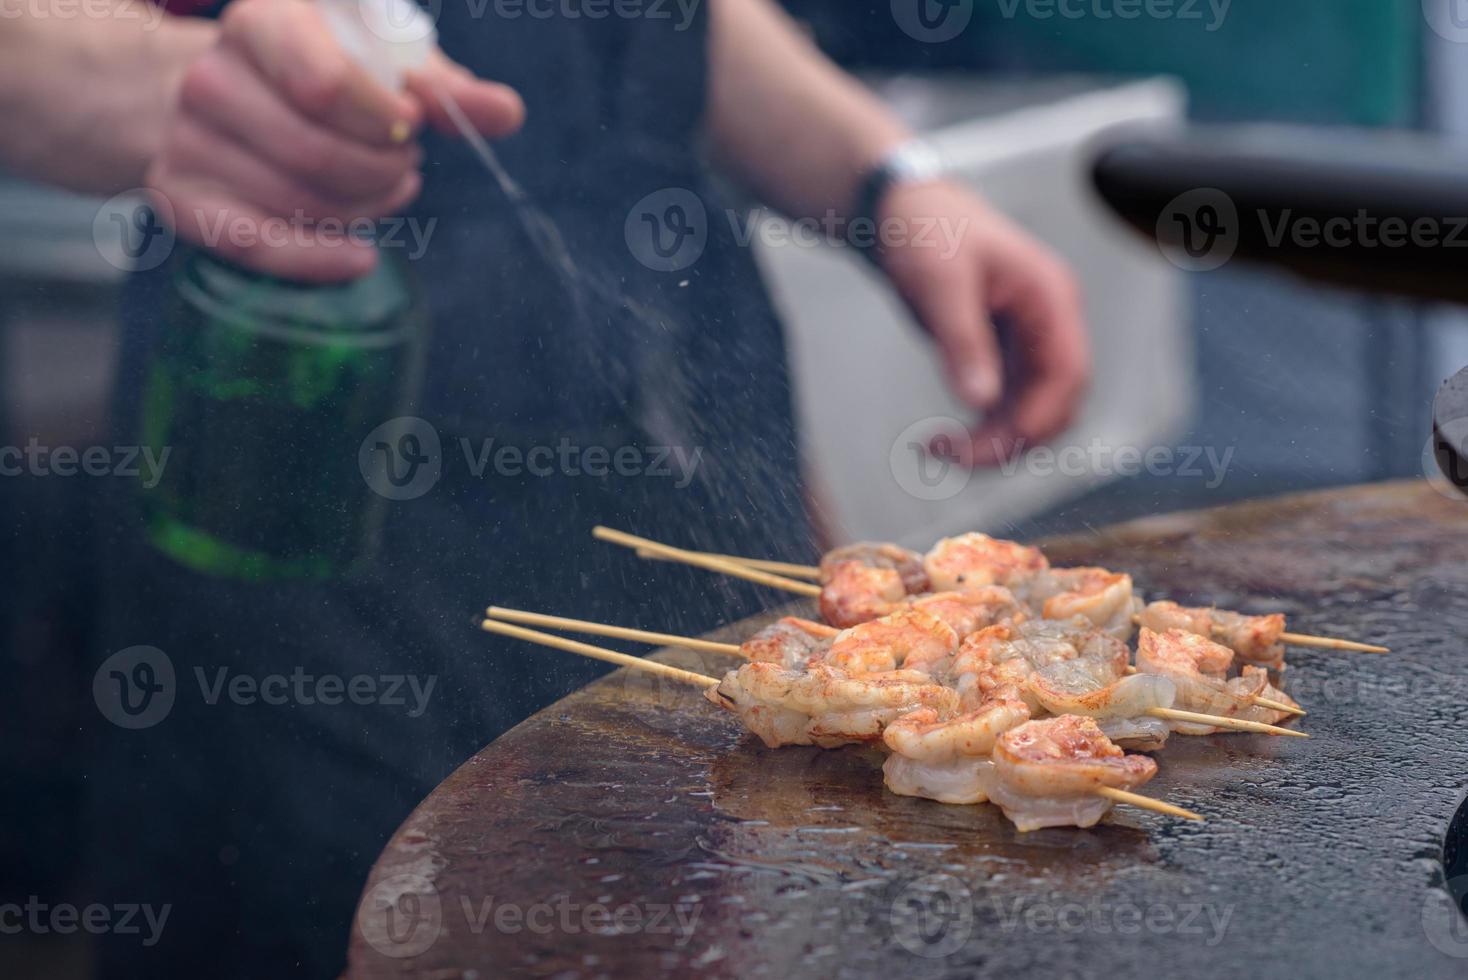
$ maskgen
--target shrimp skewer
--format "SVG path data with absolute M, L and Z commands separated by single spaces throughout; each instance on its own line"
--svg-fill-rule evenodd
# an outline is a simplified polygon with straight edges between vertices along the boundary
M 718 679 L 499 621 L 486 619 L 480 626 L 485 630 L 651 673 L 702 688 L 707 699 L 736 714 L 771 747 L 788 744 L 808 744 L 826 747 L 876 740 L 892 722 L 918 711 L 913 728 L 953 713 L 958 703 L 953 690 L 929 683 L 925 675 L 903 670 L 876 677 L 854 678 L 819 663 L 806 672 L 791 671 L 771 663 L 751 663 Z M 1117 772 L 1090 790 L 1104 799 L 1200 820 L 1197 814 L 1120 789 L 1110 783 L 1139 785 L 1155 773 L 1155 763 L 1132 756 L 1140 762 L 1109 763 Z M 1012 806 L 1021 806 L 1020 831 L 1063 823 L 1052 805 L 1027 810 L 1036 801 L 1022 801 L 1023 786 L 1009 787 L 997 763 L 993 779 L 977 777 L 1013 820 Z M 1024 707 L 1008 698 L 995 706 L 998 713 L 967 729 L 973 752 L 1012 722 L 1022 720 Z M 964 746 L 919 730 L 910 734 L 923 741 L 925 734 L 934 749 L 961 754 Z M 1072 809 L 1073 825 L 1090 826 L 1105 812 Z M 996 763 L 1005 736 L 995 739 Z M 899 744 L 907 744 L 901 731 L 893 739 Z M 1016 752 L 1028 752 L 1024 743 L 1016 743 Z M 1001 794 L 1010 794 L 1010 804 L 1002 803 Z
M 945 716 L 954 712 L 959 704 L 956 692 L 934 683 L 924 675 L 901 671 L 855 675 L 835 667 L 817 663 L 802 671 L 793 671 L 771 663 L 749 663 L 730 673 L 704 693 L 707 699 L 733 713 L 771 749 L 784 745 L 814 745 L 825 748 L 880 741 L 886 725 L 917 709 L 926 708 Z
M 1126 794 L 1149 781 L 1157 772 L 1157 763 L 1144 755 L 1129 755 L 1108 739 L 1093 719 L 1067 715 L 1051 719 L 1027 722 L 997 737 L 992 756 L 994 772 L 987 789 L 989 797 L 1022 832 L 1057 826 L 1091 827 L 1113 806 L 1112 790 Z M 1186 814 L 1191 819 L 1203 819 L 1196 814 Z
M 829 603 L 838 616 L 827 620 L 841 627 L 856 625 L 861 615 L 870 618 L 889 613 L 901 598 L 888 575 L 836 577 L 834 566 L 843 559 L 865 564 L 884 554 L 903 556 L 896 564 L 906 572 L 915 554 L 895 545 L 865 544 L 831 552 L 820 568 L 679 549 L 598 527 L 595 535 L 636 549 L 640 556 L 695 564 L 728 574 L 735 574 L 804 595 L 821 596 L 823 612 Z M 1054 580 L 1047 581 L 1042 573 L 1051 571 L 1060 576 L 1084 569 L 1050 569 L 1048 561 L 1039 549 L 975 533 L 942 540 L 921 560 L 930 587 L 946 592 L 986 584 L 999 584 L 1032 593 L 1028 598 L 1042 602 L 1054 597 Z M 1318 648 L 1388 654 L 1386 646 L 1283 631 L 1282 622 L 1277 632 L 1271 622 L 1265 626 L 1279 643 Z M 1221 610 L 1211 610 L 1214 622 L 1228 643 L 1234 629 L 1254 628 L 1256 618 Z M 902 585 L 906 595 L 921 591 L 910 572 Z M 1237 651 L 1250 660 L 1249 648 L 1261 641 L 1245 637 Z M 1082 587 L 1080 597 L 1099 605 L 1099 595 Z M 1147 625 L 1153 628 L 1175 628 L 1182 624 L 1157 620 Z M 821 580 L 821 588 L 795 579 L 802 578 Z M 820 595 L 834 584 L 833 596 Z
M 1179 706 L 1183 709 L 1275 725 L 1299 708 L 1293 700 L 1269 683 L 1267 670 L 1246 664 L 1238 677 L 1227 679 L 1227 673 L 1234 660 L 1234 651 L 1199 634 L 1176 628 L 1158 632 L 1143 626 L 1139 639 L 1136 662 L 1138 673 L 1167 677 L 1176 686 Z M 1210 734 L 1208 727 L 1179 724 L 1175 729 L 1186 734 Z M 1261 698 L 1285 707 L 1281 710 L 1258 702 Z

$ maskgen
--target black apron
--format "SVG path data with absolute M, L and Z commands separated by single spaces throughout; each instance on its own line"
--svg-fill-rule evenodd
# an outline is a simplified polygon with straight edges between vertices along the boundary
M 696 547 L 805 560 L 811 557 L 781 334 L 748 252 L 700 160 L 698 144 L 706 91 L 706 16 L 700 3 L 690 23 L 669 3 L 670 18 L 496 17 L 494 4 L 444 0 L 438 29 L 445 51 L 481 76 L 505 81 L 526 95 L 527 128 L 497 146 L 507 167 L 557 223 L 577 264 L 603 288 L 579 310 L 558 275 L 542 261 L 493 182 L 458 140 L 428 137 L 424 192 L 412 215 L 433 234 L 416 267 L 434 323 L 425 383 L 412 413 L 432 423 L 442 443 L 442 478 L 426 495 L 390 506 L 380 555 L 364 573 L 333 583 L 238 584 L 193 574 L 143 544 L 135 500 L 118 492 L 101 523 L 104 599 L 98 657 L 141 643 L 165 651 L 176 673 L 175 704 L 160 724 L 130 732 L 97 719 L 90 767 L 97 900 L 173 906 L 159 943 L 145 948 L 135 936 L 103 936 L 100 956 L 109 976 L 333 976 L 341 967 L 353 910 L 372 860 L 415 803 L 464 760 L 515 722 L 601 673 L 601 665 L 482 634 L 475 623 L 489 602 L 693 634 L 780 600 L 778 596 L 699 571 L 651 563 L 589 538 L 599 522 Z M 395 675 L 434 685 L 421 705 L 405 681 L 394 704 L 238 703 L 217 683 L 239 676 L 372 677 L 381 696 Z M 118 444 L 134 439 L 141 379 L 157 337 L 166 277 L 160 270 L 131 282 L 117 397 Z M 676 269 L 650 268 L 633 205 L 649 200 L 654 221 L 691 195 L 678 216 L 705 222 L 707 242 L 696 261 Z M 535 473 L 473 472 L 488 447 L 552 447 L 558 462 Z M 637 449 L 637 473 L 587 474 L 585 448 Z M 608 302 L 608 283 L 629 302 Z

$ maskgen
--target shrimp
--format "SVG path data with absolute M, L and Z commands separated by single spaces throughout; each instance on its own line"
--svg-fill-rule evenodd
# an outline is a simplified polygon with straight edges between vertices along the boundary
M 820 606 L 823 617 L 832 625 L 845 628 L 894 612 L 907 595 L 925 592 L 929 586 L 920 555 L 893 544 L 859 543 L 832 550 L 824 556 L 820 566 L 821 595 Z
M 1131 637 L 1134 627 L 1134 618 L 1141 604 L 1134 594 L 1132 578 L 1124 573 L 1114 573 L 1102 568 L 1076 568 L 1049 572 L 1041 578 L 1052 578 L 1062 590 L 1043 601 L 1042 609 L 1044 618 L 1062 620 L 1082 615 L 1099 628 L 1124 642 Z
M 814 745 L 826 748 L 880 740 L 885 725 L 919 708 L 931 708 L 943 715 L 952 714 L 959 706 L 956 692 L 909 672 L 855 676 L 818 662 L 804 671 L 793 671 L 772 663 L 749 663 L 725 675 L 717 686 L 706 691 L 705 698 L 737 715 L 746 727 L 771 748 L 787 745 Z
M 1234 651 L 1240 660 L 1252 665 L 1278 671 L 1284 668 L 1284 645 L 1281 639 L 1286 624 L 1284 615 L 1279 613 L 1259 616 L 1252 616 L 1225 610 L 1213 610 L 1213 628 L 1216 639 Z
M 757 632 L 741 645 L 742 654 L 751 661 L 777 663 L 789 669 L 803 669 L 813 658 L 818 659 L 829 649 L 832 639 L 838 631 L 826 625 L 794 617 L 785 617 Z
M 1085 619 L 1063 621 L 1030 620 L 1011 626 L 1001 625 L 982 630 L 965 638 L 949 671 L 949 681 L 960 693 L 966 704 L 982 700 L 1001 685 L 1016 685 L 1032 712 L 1039 714 L 1045 708 L 1028 688 L 1028 681 L 1034 672 L 1056 663 L 1082 658 L 1097 662 L 1119 677 L 1125 669 L 1130 655 L 1125 644 L 1097 630 Z
M 1009 590 L 999 586 L 989 586 L 963 592 L 940 592 L 910 598 L 909 607 L 925 611 L 949 624 L 961 639 L 983 628 L 998 624 L 1012 624 L 1024 621 L 1028 616 L 1027 610 Z
M 885 785 L 895 794 L 927 798 L 950 804 L 973 804 L 986 802 L 993 771 L 990 755 L 999 735 L 1029 720 L 1030 714 L 1024 703 L 1005 693 L 976 710 L 947 718 L 931 708 L 917 710 L 887 725 L 882 738 L 891 753 L 883 767 Z
M 939 541 L 924 557 L 924 566 L 933 589 L 940 591 L 963 591 L 992 585 L 1011 586 L 1022 582 L 1050 566 L 1039 549 L 975 532 Z
M 901 574 L 896 569 L 869 565 L 858 561 L 845 561 L 835 565 L 823 584 L 819 600 L 821 615 L 829 624 L 841 628 L 848 628 L 889 614 L 899 609 L 908 594 Z
M 1139 673 L 1164 676 L 1173 682 L 1177 691 L 1177 707 L 1186 710 L 1275 724 L 1289 717 L 1287 713 L 1253 704 L 1253 697 L 1277 698 L 1292 706 L 1294 702 L 1269 685 L 1267 671 L 1248 664 L 1238 677 L 1225 681 L 1226 673 L 1233 660 L 1233 652 L 1228 648 L 1195 633 L 1173 628 L 1159 633 L 1144 626 L 1139 637 L 1136 664 Z M 1219 730 L 1211 726 L 1173 722 L 1173 730 L 1190 735 L 1211 734 Z
M 1157 632 L 1173 629 L 1179 629 L 1218 641 L 1232 650 L 1242 662 L 1276 670 L 1283 669 L 1284 646 L 1280 639 L 1285 627 L 1285 617 L 1281 614 L 1251 616 L 1224 610 L 1185 607 L 1173 602 L 1160 601 L 1151 603 L 1140 611 L 1140 624 Z
M 959 639 L 953 628 L 942 620 L 919 609 L 906 608 L 889 615 L 844 630 L 835 637 L 821 662 L 855 673 L 886 672 L 913 665 L 911 669 L 923 669 L 922 665 L 947 664 L 957 652 Z
M 1052 826 L 1091 827 L 1111 808 L 1111 801 L 1094 793 L 1103 787 L 1131 790 L 1149 781 L 1157 772 L 1156 762 L 1146 756 L 1128 755 L 1108 739 L 1092 718 L 1065 715 L 1051 719 L 1027 722 L 997 737 L 992 756 L 994 772 L 987 791 L 991 801 L 997 803 L 1021 833 Z
M 1137 750 L 1153 751 L 1163 746 L 1171 730 L 1167 721 L 1148 716 L 1153 708 L 1173 708 L 1177 695 L 1176 686 L 1165 676 L 1144 674 L 1126 675 L 1118 671 L 1116 662 L 1080 657 L 1073 660 L 1057 662 L 1034 672 L 1029 679 L 1029 691 L 1045 710 L 1056 715 L 1077 715 L 1096 719 L 1104 734 L 1116 742 Z
M 838 566 L 851 560 L 869 567 L 895 570 L 901 579 L 905 593 L 914 594 L 925 592 L 930 587 L 921 555 L 894 544 L 876 543 L 857 543 L 832 550 L 823 557 L 820 568 L 822 583 L 827 582 L 833 577 Z

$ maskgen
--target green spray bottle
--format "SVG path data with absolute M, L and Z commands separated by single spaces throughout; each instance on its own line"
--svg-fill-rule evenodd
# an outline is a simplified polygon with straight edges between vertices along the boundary
M 387 500 L 373 466 L 392 467 L 392 459 L 374 461 L 363 440 L 407 413 L 420 385 L 429 324 L 407 264 L 392 250 L 379 249 L 379 263 L 365 278 L 337 285 L 307 284 L 249 272 L 197 248 L 175 255 L 172 292 L 161 345 L 147 371 L 142 407 L 142 441 L 156 453 L 170 452 L 160 480 L 142 492 L 148 539 L 158 550 L 197 572 L 236 580 L 327 579 L 341 576 L 375 553 Z M 423 64 L 435 48 L 434 24 L 411 0 L 326 0 L 321 9 L 337 40 L 379 83 L 398 88 L 405 71 Z

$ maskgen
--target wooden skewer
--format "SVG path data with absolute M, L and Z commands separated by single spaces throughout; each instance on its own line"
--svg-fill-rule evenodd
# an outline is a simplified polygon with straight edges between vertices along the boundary
M 1204 817 L 1192 811 L 1149 797 L 1110 787 L 1102 787 L 1094 790 L 1095 795 L 1101 796 L 1118 803 L 1149 810 L 1194 821 L 1203 821 Z
M 745 558 L 737 556 L 707 552 L 693 552 L 746 566 L 758 570 L 800 579 L 819 580 L 821 573 L 819 567 L 771 560 Z M 645 549 L 638 549 L 638 557 L 651 560 L 666 561 L 670 559 Z
M 1290 714 L 1300 717 L 1305 717 L 1309 713 L 1304 709 L 1258 695 L 1253 695 L 1248 698 L 1255 705 Z
M 1197 724 L 1203 724 L 1218 728 L 1279 736 L 1309 738 L 1309 734 L 1263 723 L 1226 717 L 1158 707 L 1149 709 L 1145 713 L 1155 717 Z
M 714 687 L 721 683 L 719 679 L 580 642 L 494 620 L 485 620 L 480 625 L 484 631 L 509 636 L 583 656 L 666 677 L 702 688 Z
M 809 597 L 819 597 L 822 589 L 813 583 L 804 582 L 751 568 L 733 561 L 676 548 L 609 528 L 598 526 L 593 529 L 593 536 L 600 540 L 611 542 L 635 550 L 645 550 L 679 562 L 726 574 Z
M 1322 636 L 1285 632 L 1280 635 L 1280 639 L 1285 643 L 1297 646 L 1381 654 L 1391 653 L 1388 647 Z
M 739 645 L 706 640 L 530 612 L 490 605 L 486 614 L 492 619 L 583 633 L 652 644 L 660 646 L 672 646 L 707 652 L 744 656 L 742 649 Z

